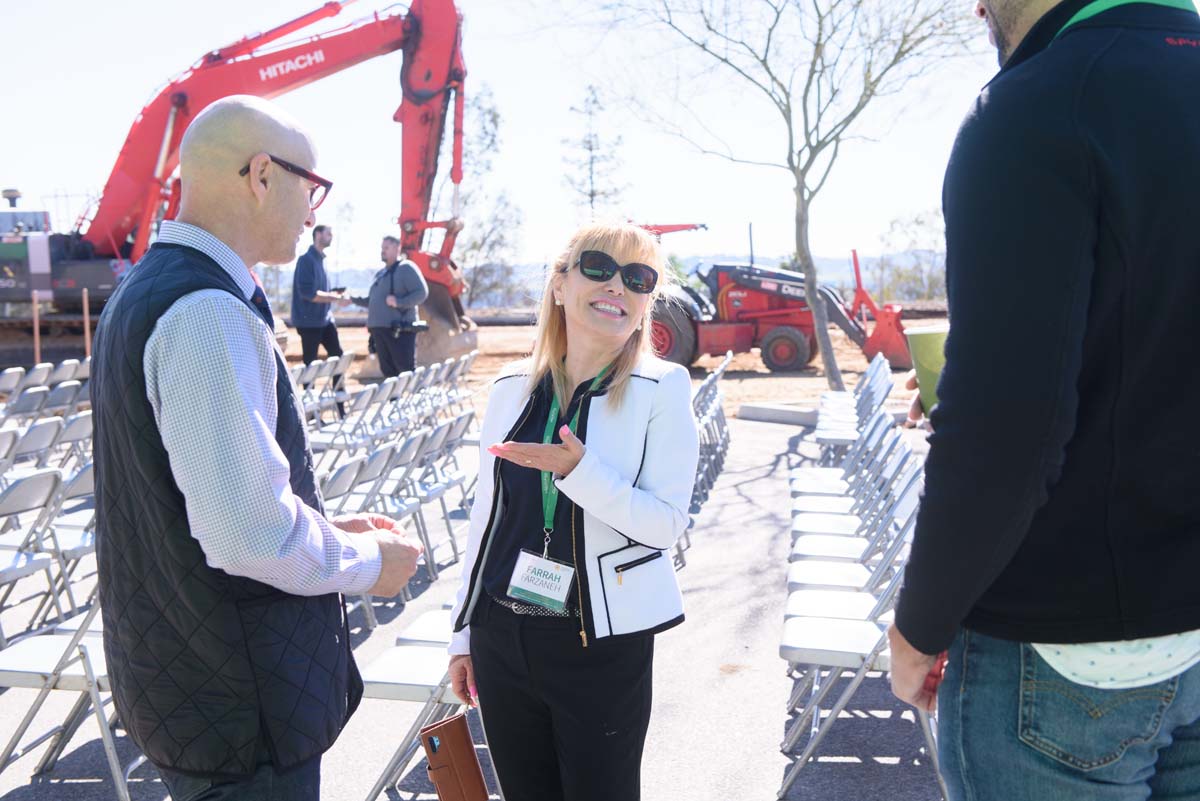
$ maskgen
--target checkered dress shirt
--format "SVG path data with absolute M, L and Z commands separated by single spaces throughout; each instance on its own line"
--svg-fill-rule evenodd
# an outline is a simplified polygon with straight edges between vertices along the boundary
M 344 533 L 291 492 L 289 463 L 274 438 L 278 411 L 275 393 L 277 344 L 261 317 L 223 290 L 207 289 L 180 297 L 158 321 L 144 352 L 146 392 L 170 460 L 173 476 L 184 496 L 191 532 L 203 548 L 209 565 L 232 574 L 252 578 L 292 594 L 309 596 L 335 592 L 362 594 L 377 581 L 382 560 L 373 537 Z M 256 286 L 242 259 L 224 243 L 200 227 L 164 220 L 157 241 L 189 246 L 213 258 L 233 279 L 248 300 Z

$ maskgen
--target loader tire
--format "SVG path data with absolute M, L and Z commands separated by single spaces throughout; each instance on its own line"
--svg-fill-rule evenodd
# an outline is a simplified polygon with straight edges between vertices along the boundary
M 761 345 L 761 356 L 764 363 L 772 372 L 798 371 L 806 368 L 810 358 L 810 349 L 808 340 L 804 333 L 796 328 L 788 326 L 778 326 L 767 333 L 763 338 Z
M 686 310 L 677 304 L 667 301 L 660 301 L 655 306 L 652 314 L 651 333 L 653 348 L 660 358 L 688 367 L 692 365 L 696 359 L 697 333 L 695 328 L 696 324 Z

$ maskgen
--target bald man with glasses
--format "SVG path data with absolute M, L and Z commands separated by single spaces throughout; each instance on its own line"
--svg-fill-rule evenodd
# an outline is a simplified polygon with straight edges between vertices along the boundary
M 128 275 L 106 307 L 98 327 L 91 385 L 94 415 L 99 594 L 104 620 L 104 645 L 116 708 L 134 742 L 158 768 L 173 799 L 319 799 L 321 755 L 331 746 L 361 698 L 362 684 L 352 656 L 342 594 L 397 595 L 415 571 L 420 549 L 387 518 L 373 515 L 327 518 L 317 485 L 301 405 L 273 336 L 273 315 L 251 267 L 289 262 L 332 184 L 314 172 L 315 152 L 306 134 L 270 103 L 240 95 L 215 102 L 195 117 L 181 143 L 182 200 L 178 220 L 162 222 L 156 243 Z

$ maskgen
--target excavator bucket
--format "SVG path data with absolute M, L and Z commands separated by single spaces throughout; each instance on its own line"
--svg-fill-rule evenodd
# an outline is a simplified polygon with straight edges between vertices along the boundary
M 893 369 L 911 369 L 913 364 L 901 320 L 902 307 L 896 304 L 885 304 L 876 313 L 876 322 L 873 330 L 862 345 L 864 355 L 870 360 L 878 353 L 882 353 L 888 361 Z
M 429 328 L 417 335 L 417 359 L 419 364 L 429 364 L 443 361 L 447 358 L 457 357 L 476 349 L 478 344 L 477 327 L 465 314 L 458 298 L 452 298 L 446 286 L 439 283 L 429 282 L 429 295 L 422 307 L 422 317 L 428 324 Z

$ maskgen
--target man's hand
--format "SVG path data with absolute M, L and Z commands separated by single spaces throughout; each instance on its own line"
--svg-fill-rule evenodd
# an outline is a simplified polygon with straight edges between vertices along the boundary
M 570 430 L 569 426 L 563 425 L 559 432 L 563 444 L 552 444 L 505 442 L 490 446 L 487 451 L 498 458 L 505 459 L 520 466 L 553 473 L 559 476 L 566 476 L 576 467 L 585 454 L 585 446 Z
M 331 523 L 340 529 L 350 533 L 363 533 L 379 529 L 399 534 L 403 533 L 401 525 L 389 517 L 376 514 L 348 514 L 329 519 Z
M 370 595 L 382 597 L 393 597 L 400 593 L 417 570 L 417 561 L 422 552 L 421 546 L 417 541 L 389 530 L 377 530 L 372 532 L 376 538 L 381 553 L 381 568 L 378 580 L 369 591 Z
M 389 307 L 394 308 L 398 308 L 398 303 L 396 295 L 388 295 L 386 298 L 386 303 Z
M 913 647 L 894 624 L 888 628 L 891 667 L 890 674 L 891 684 L 894 695 L 901 700 L 927 712 L 935 711 L 937 703 L 937 685 L 940 681 L 944 663 L 937 656 L 924 654 Z M 935 666 L 939 669 L 935 674 Z
M 470 655 L 456 655 L 451 657 L 448 670 L 451 683 L 451 688 L 458 697 L 468 706 L 477 706 L 477 693 L 472 661 Z

